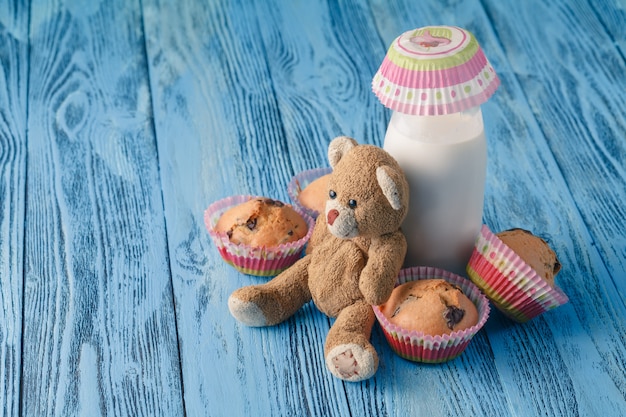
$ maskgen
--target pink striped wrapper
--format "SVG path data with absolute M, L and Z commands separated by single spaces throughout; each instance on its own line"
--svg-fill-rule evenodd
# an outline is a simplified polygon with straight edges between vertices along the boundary
M 215 227 L 222 214 L 230 208 L 256 198 L 265 198 L 251 195 L 239 195 L 222 199 L 211 204 L 204 212 L 204 222 L 209 234 L 223 259 L 242 273 L 259 276 L 275 276 L 293 264 L 301 257 L 303 249 L 312 234 L 314 221 L 310 216 L 297 207 L 291 207 L 302 216 L 306 222 L 308 227 L 307 235 L 297 241 L 272 247 L 254 247 L 249 245 L 232 243 L 226 233 L 219 233 L 215 231 Z
M 332 168 L 328 167 L 323 168 L 317 168 L 303 171 L 297 174 L 293 177 L 288 185 L 287 190 L 289 196 L 294 205 L 314 219 L 316 219 L 319 214 L 318 212 L 301 204 L 298 197 L 301 191 L 307 187 L 313 181 L 323 176 L 332 172 Z
M 408 360 L 425 363 L 442 363 L 453 359 L 459 356 L 469 344 L 474 335 L 483 327 L 487 320 L 490 310 L 489 301 L 472 282 L 460 276 L 439 268 L 419 266 L 401 270 L 397 280 L 397 286 L 414 280 L 427 279 L 443 279 L 461 288 L 463 292 L 475 305 L 478 311 L 478 320 L 477 324 L 466 329 L 455 331 L 449 334 L 439 335 L 434 336 L 415 331 L 409 331 L 389 322 L 378 306 L 373 306 L 373 310 L 387 340 L 392 349 L 400 356 Z
M 486 295 L 496 307 L 512 320 L 522 323 L 568 302 L 568 298 L 564 292 L 557 287 L 552 287 L 544 280 L 512 250 L 497 237 L 487 226 L 483 225 L 467 267 L 468 276 Z
M 372 90 L 383 105 L 395 111 L 413 115 L 439 115 L 460 112 L 484 103 L 493 95 L 500 84 L 498 76 L 484 54 L 477 40 L 471 32 L 455 26 L 430 26 L 411 30 L 400 35 L 392 42 L 382 63 L 372 80 Z

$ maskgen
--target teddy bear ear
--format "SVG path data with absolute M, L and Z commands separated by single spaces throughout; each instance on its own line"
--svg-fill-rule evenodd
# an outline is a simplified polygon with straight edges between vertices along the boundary
M 357 141 L 355 139 L 345 136 L 339 136 L 332 140 L 329 145 L 328 150 L 328 158 L 331 166 L 333 169 L 343 156 L 350 150 L 358 145 Z
M 384 195 L 387 199 L 391 206 L 396 211 L 402 209 L 402 196 L 398 186 L 393 179 L 391 174 L 394 170 L 388 166 L 379 166 L 376 170 L 376 175 L 378 183 Z

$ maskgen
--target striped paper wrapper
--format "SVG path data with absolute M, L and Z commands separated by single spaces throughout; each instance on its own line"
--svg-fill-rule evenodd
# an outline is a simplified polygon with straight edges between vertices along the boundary
M 382 63 L 372 80 L 372 90 L 384 106 L 396 111 L 413 115 L 439 115 L 460 112 L 483 104 L 498 88 L 500 81 L 473 34 L 462 28 L 451 26 L 430 26 L 407 31 L 399 36 L 392 42 Z
M 497 237 L 487 226 L 483 225 L 467 267 L 468 276 L 486 295 L 496 308 L 515 321 L 522 323 L 568 302 L 568 298 L 564 292 L 557 287 L 552 287 L 512 250 Z

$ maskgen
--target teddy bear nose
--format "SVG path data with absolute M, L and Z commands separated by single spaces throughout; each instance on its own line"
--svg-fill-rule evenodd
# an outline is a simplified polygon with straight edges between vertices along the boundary
M 337 209 L 333 209 L 329 211 L 327 215 L 327 221 L 328 225 L 332 226 L 334 222 L 339 215 L 339 211 Z

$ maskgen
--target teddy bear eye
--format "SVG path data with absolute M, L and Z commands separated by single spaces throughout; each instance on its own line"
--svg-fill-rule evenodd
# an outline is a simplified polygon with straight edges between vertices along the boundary
M 355 209 L 357 206 L 357 201 L 353 199 L 349 200 L 348 204 L 350 208 Z
M 334 190 L 330 190 L 329 192 L 329 196 L 331 199 L 335 199 L 337 196 L 336 192 Z

